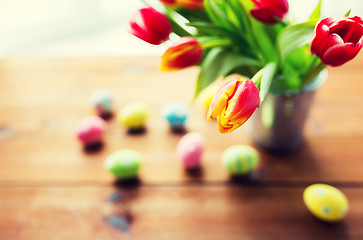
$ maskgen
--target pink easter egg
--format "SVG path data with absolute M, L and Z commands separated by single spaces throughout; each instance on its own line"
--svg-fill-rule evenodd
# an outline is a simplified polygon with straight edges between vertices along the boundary
M 85 145 L 101 142 L 105 129 L 106 125 L 105 121 L 101 118 L 97 116 L 90 116 L 81 120 L 78 125 L 76 130 L 77 134 L 77 138 Z
M 178 157 L 183 163 L 185 168 L 188 169 L 196 168 L 200 166 L 201 160 L 201 156 L 204 150 L 204 137 L 199 133 L 195 132 L 191 132 L 183 136 L 180 140 L 177 146 L 176 151 Z

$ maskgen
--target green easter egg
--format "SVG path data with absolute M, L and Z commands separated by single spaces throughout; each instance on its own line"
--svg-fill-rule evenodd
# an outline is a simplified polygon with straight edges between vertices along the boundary
M 245 145 L 235 145 L 228 148 L 223 152 L 222 157 L 222 163 L 224 167 L 228 170 L 231 175 L 244 175 L 252 172 L 257 169 L 260 161 L 260 157 L 258 152 L 252 147 Z
M 127 149 L 123 150 L 120 150 L 109 155 L 105 161 L 105 165 L 104 163 L 105 168 L 118 178 L 127 179 L 132 178 L 136 176 L 141 163 L 141 159 L 142 159 L 141 155 L 137 152 L 133 150 Z

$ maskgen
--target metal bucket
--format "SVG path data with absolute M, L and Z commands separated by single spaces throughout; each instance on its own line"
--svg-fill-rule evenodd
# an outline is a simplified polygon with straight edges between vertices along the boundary
M 252 116 L 251 121 L 251 134 L 254 141 L 258 146 L 267 151 L 272 152 L 289 152 L 298 148 L 304 141 L 303 129 L 316 91 L 325 81 L 327 77 L 327 72 L 325 71 L 318 75 L 318 79 L 308 86 L 302 91 L 296 94 L 288 95 L 276 95 L 268 94 L 264 101 Z

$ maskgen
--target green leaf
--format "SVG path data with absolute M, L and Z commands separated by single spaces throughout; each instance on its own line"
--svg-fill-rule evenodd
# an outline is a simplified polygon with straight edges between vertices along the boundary
M 228 16 L 231 17 L 232 21 L 236 27 L 237 25 L 241 30 L 243 32 L 250 32 L 251 24 L 247 13 L 246 10 L 242 4 L 239 0 L 227 0 L 226 3 L 229 9 Z
M 322 1 L 320 0 L 319 1 L 315 9 L 312 13 L 309 18 L 309 21 L 318 21 L 320 19 L 321 15 L 321 3 Z
M 225 28 L 231 31 L 239 32 L 240 31 L 233 23 L 228 17 L 225 8 L 224 4 L 225 5 L 224 1 L 220 2 L 217 0 L 205 0 L 204 3 L 205 9 L 213 22 L 217 25 Z
M 303 23 L 289 26 L 285 28 L 278 34 L 277 41 L 277 45 L 280 55 L 280 63 L 284 63 L 288 56 L 296 50 L 301 47 L 307 44 L 311 41 L 315 25 L 315 21 L 310 21 Z
M 275 74 L 277 68 L 277 64 L 274 62 L 270 62 L 263 68 L 255 74 L 255 75 L 251 80 L 256 84 L 260 91 L 260 103 L 262 103 L 266 96 L 269 91 L 271 84 Z
M 186 36 L 190 36 L 193 35 L 182 26 L 184 25 L 185 27 L 185 24 L 179 22 L 175 19 L 182 18 L 179 14 L 172 10 L 167 10 L 169 11 L 165 14 L 168 19 L 170 22 L 172 26 L 172 29 L 174 33 L 181 37 Z
M 226 50 L 222 48 L 213 48 L 208 52 L 201 65 L 201 70 L 198 77 L 196 85 L 195 98 L 197 97 L 202 90 L 209 86 L 209 85 L 220 77 L 224 77 L 231 73 L 235 69 L 239 67 L 246 66 L 260 66 L 260 62 L 252 58 L 233 52 Z

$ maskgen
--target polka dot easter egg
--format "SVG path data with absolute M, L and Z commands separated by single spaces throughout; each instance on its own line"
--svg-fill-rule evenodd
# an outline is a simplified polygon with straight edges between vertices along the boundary
M 102 117 L 106 118 L 112 114 L 112 95 L 110 90 L 108 89 L 99 89 L 95 91 L 92 96 L 92 106 L 96 113 L 98 115 Z
M 304 202 L 310 212 L 316 217 L 321 220 L 329 222 L 334 222 L 342 220 L 346 215 L 348 211 L 349 207 L 348 201 L 345 195 L 341 191 L 334 187 L 326 184 L 313 184 L 308 187 L 304 190 L 303 197 Z
M 145 123 L 148 117 L 149 113 L 148 107 L 144 104 L 143 103 L 135 102 L 136 103 L 131 103 L 123 107 L 119 112 L 117 117 L 120 123 L 127 127 L 128 129 L 132 130 L 136 130 L 141 129 L 145 127 Z
M 105 168 L 115 176 L 120 179 L 128 179 L 136 177 L 137 174 L 140 167 L 142 158 L 140 154 L 136 151 L 129 149 L 123 149 L 125 150 L 120 150 L 113 153 L 107 157 L 104 164 Z
M 222 164 L 229 172 L 233 176 L 245 175 L 254 172 L 258 168 L 260 161 L 260 157 L 258 152 L 252 147 L 245 145 L 233 145 L 225 150 L 222 155 Z
M 106 125 L 105 121 L 101 118 L 97 116 L 90 116 L 81 120 L 78 125 L 76 130 L 77 134 L 77 138 L 85 145 L 88 145 L 98 143 L 102 141 L 103 136 L 106 126 Z
M 204 150 L 204 144 L 205 146 L 204 137 L 199 133 L 195 132 L 191 132 L 183 136 L 178 143 L 176 150 L 177 155 L 180 160 L 181 160 L 183 164 L 186 169 L 192 169 L 200 167 L 201 159 L 202 154 Z

